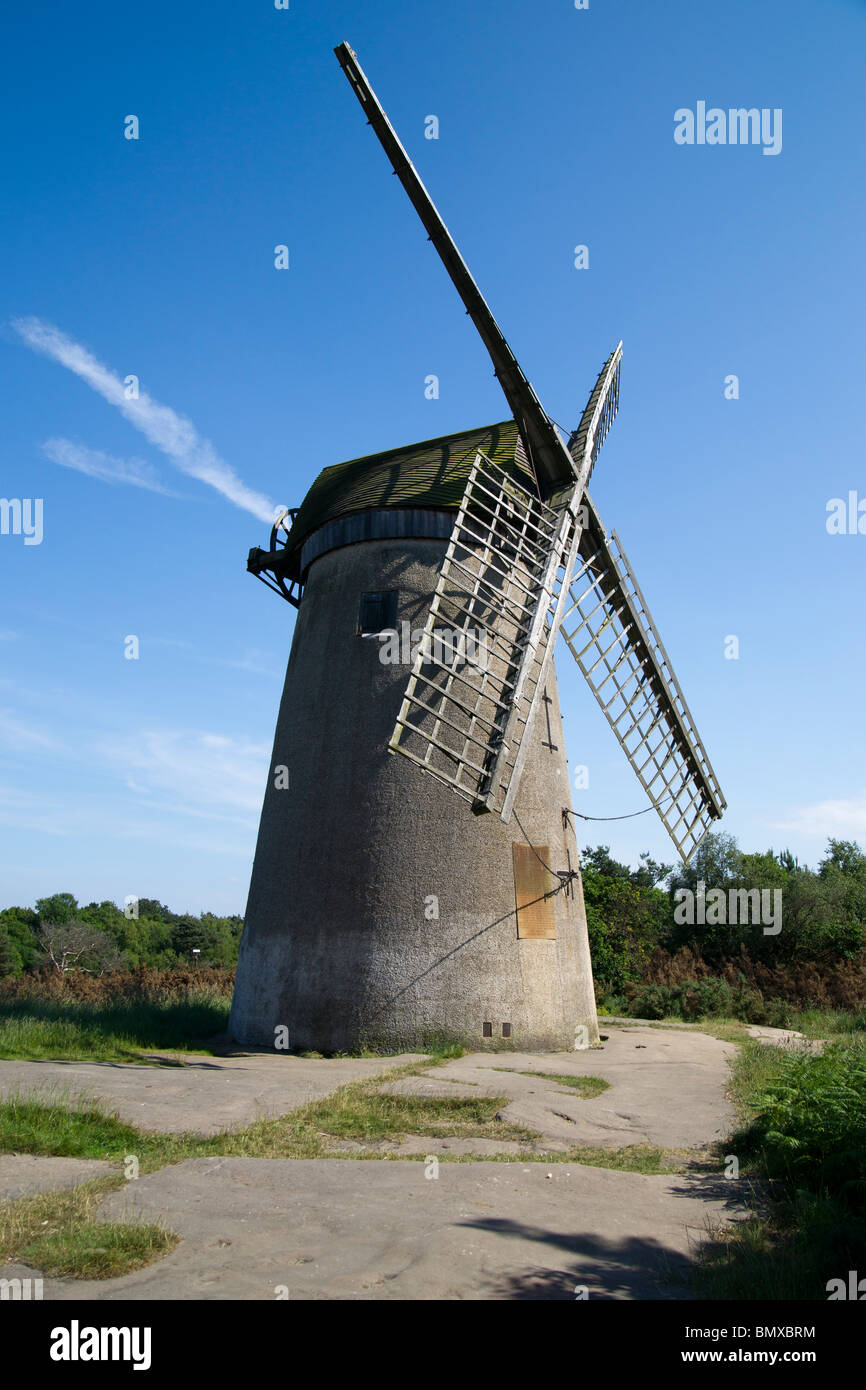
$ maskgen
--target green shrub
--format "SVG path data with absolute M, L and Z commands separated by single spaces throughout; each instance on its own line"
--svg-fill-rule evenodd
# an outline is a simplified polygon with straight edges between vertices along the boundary
M 678 1018 L 688 1021 L 717 1017 L 734 1018 L 747 1022 L 767 1022 L 768 1008 L 760 992 L 749 985 L 743 976 L 733 982 L 725 978 L 709 974 L 698 978 L 687 978 L 674 984 L 656 983 L 642 983 L 629 985 L 627 990 L 628 1013 L 633 1016 L 656 1020 L 668 1017 Z
M 861 1214 L 866 1214 L 866 1047 L 836 1044 L 828 1045 L 822 1053 L 795 1052 L 782 1056 L 777 1074 L 756 1098 L 757 1114 L 748 1136 L 751 1147 L 762 1151 L 767 1172 L 815 1194 L 837 1196 Z

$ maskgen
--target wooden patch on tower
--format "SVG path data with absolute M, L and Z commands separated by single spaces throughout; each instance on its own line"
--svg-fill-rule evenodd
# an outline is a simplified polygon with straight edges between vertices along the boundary
M 518 938 L 556 940 L 556 931 L 553 898 L 543 896 L 554 888 L 557 882 L 540 861 L 550 862 L 548 846 L 539 846 L 535 852 L 532 846 L 514 843 L 512 847 L 518 934 Z

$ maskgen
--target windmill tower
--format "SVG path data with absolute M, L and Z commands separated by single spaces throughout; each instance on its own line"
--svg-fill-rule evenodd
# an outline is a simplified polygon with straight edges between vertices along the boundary
M 272 1047 L 278 1034 L 291 1047 L 341 1052 L 365 1045 L 394 1051 L 449 1039 L 469 1044 L 557 1050 L 589 1045 L 599 1037 L 553 653 L 560 632 L 682 858 L 688 859 L 726 805 L 673 671 L 616 533 L 609 536 L 587 492 L 589 477 L 619 404 L 621 344 L 604 363 L 578 427 L 566 442 L 537 400 L 348 44 L 337 57 L 491 356 L 512 416 L 511 420 L 326 468 L 299 508 L 277 519 L 268 550 L 251 550 L 247 567 L 298 609 L 259 832 L 229 1027 L 239 1041 Z

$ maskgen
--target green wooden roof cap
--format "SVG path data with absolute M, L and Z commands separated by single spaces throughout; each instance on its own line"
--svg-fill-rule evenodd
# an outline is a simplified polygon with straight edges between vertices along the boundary
M 509 421 L 432 439 L 327 467 L 317 477 L 298 511 L 287 542 L 287 551 L 297 552 L 304 540 L 325 522 L 360 511 L 386 507 L 458 509 L 475 455 L 478 449 L 524 485 L 534 490 L 533 482 L 514 459 L 519 435 L 515 421 Z

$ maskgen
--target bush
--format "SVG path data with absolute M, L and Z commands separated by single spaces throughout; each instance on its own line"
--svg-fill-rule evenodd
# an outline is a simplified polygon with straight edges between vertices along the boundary
M 657 1018 L 668 1016 L 690 1019 L 723 1016 L 736 1017 L 746 1022 L 781 1027 L 790 1026 L 796 1014 L 805 1010 L 834 1011 L 861 1017 L 866 1027 L 866 951 L 851 960 L 843 959 L 822 966 L 813 960 L 770 963 L 753 960 L 743 946 L 735 957 L 707 962 L 698 951 L 684 947 L 673 954 L 657 946 L 647 957 L 640 979 L 628 981 L 624 988 L 626 1012 L 636 1017 Z M 611 1013 L 622 1009 L 622 1003 L 612 1007 L 612 991 L 601 988 L 599 993 Z
M 753 1117 L 747 1128 L 726 1141 L 725 1148 L 752 1161 L 752 1175 L 771 1180 L 764 1189 L 768 1200 L 760 1215 L 730 1225 L 721 1239 L 703 1245 L 697 1282 L 701 1295 L 711 1299 L 826 1300 L 848 1285 L 848 1271 L 866 1268 L 866 1046 L 833 1044 L 821 1054 L 784 1051 L 752 1044 L 739 1055 L 734 1076 L 735 1089 Z
M 689 1021 L 707 1017 L 737 1018 L 747 1022 L 766 1022 L 767 1008 L 760 992 L 751 987 L 742 975 L 734 982 L 717 976 L 706 975 L 699 979 L 687 978 L 676 984 L 643 983 L 629 986 L 627 994 L 629 1011 L 633 1016 L 654 1019 L 674 1017 Z
M 204 968 L 161 971 L 141 967 L 131 971 L 116 972 L 99 977 L 82 974 L 67 974 L 64 978 L 46 970 L 16 977 L 8 977 L 0 981 L 0 1003 L 42 1003 L 54 1001 L 60 1003 L 78 1002 L 91 1004 L 130 1003 L 162 1004 L 182 1002 L 192 993 L 209 992 L 230 1000 L 234 984 L 234 968 Z
M 761 1150 L 768 1173 L 820 1196 L 841 1197 L 852 1210 L 866 1215 L 866 1047 L 832 1044 L 819 1054 L 797 1052 L 783 1055 L 776 1075 L 757 1099 L 757 1116 L 749 1132 L 750 1145 Z

